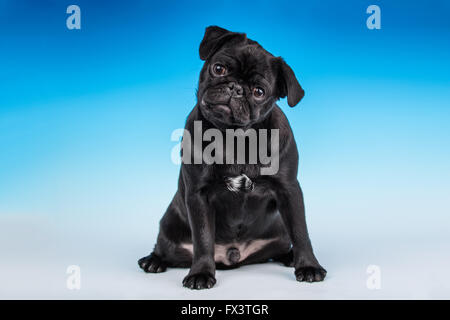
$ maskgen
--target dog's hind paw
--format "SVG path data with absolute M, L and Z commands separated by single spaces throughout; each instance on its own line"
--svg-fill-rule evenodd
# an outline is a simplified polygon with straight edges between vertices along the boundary
M 138 260 L 138 264 L 145 272 L 150 273 L 158 273 L 166 271 L 167 267 L 167 266 L 157 254 L 151 253 L 151 254 Z
M 289 250 L 289 252 L 285 254 L 277 256 L 278 257 L 273 258 L 273 261 L 276 262 L 282 263 L 284 266 L 289 267 L 294 267 L 293 255 L 293 251 L 291 250 Z

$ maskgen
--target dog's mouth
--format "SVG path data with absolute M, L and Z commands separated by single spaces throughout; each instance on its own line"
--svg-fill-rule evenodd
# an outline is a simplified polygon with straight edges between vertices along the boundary
M 202 98 L 201 103 L 204 107 L 208 108 L 211 112 L 221 114 L 231 115 L 232 113 L 231 107 L 227 104 L 221 103 L 216 103 L 206 102 L 204 98 Z
M 249 115 L 246 108 L 233 99 L 229 99 L 228 103 L 223 101 L 209 101 L 208 99 L 202 98 L 200 103 L 202 108 L 205 112 L 205 116 L 212 121 L 217 124 L 218 123 L 222 124 L 221 127 L 226 126 L 235 126 L 239 127 L 246 126 L 249 122 Z

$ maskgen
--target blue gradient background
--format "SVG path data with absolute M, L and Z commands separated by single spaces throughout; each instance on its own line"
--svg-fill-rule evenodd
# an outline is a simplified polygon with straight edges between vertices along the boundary
M 306 92 L 304 100 L 295 108 L 289 108 L 285 101 L 279 101 L 292 126 L 300 151 L 300 180 L 305 193 L 308 219 L 313 239 L 321 237 L 323 243 L 331 243 L 335 235 L 349 237 L 372 234 L 374 238 L 411 236 L 419 238 L 438 237 L 438 241 L 448 243 L 450 178 L 450 5 L 448 1 L 159 1 L 47 1 L 0 0 L 0 217 L 52 220 L 65 233 L 77 223 L 84 229 L 100 227 L 113 220 L 124 227 L 132 218 L 137 226 L 151 230 L 143 237 L 151 244 L 157 231 L 157 223 L 176 189 L 179 167 L 171 162 L 170 155 L 175 143 L 170 140 L 172 130 L 183 127 L 187 115 L 194 105 L 197 79 L 202 63 L 197 54 L 206 25 L 215 25 L 246 33 L 274 54 L 284 57 L 294 70 Z M 75 3 L 81 6 L 82 30 L 66 29 L 66 7 Z M 368 30 L 366 9 L 372 3 L 381 7 L 381 30 Z M 128 234 L 133 234 L 132 228 L 126 227 Z

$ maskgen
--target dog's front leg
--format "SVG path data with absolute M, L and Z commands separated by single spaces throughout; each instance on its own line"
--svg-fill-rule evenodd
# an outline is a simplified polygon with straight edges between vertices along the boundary
M 304 206 L 303 195 L 299 184 L 296 180 L 293 182 L 284 184 L 278 191 L 278 197 L 279 211 L 284 222 L 292 243 L 293 257 L 296 279 L 299 281 L 305 281 L 309 282 L 322 281 L 326 275 L 326 271 L 318 262 L 313 252 L 307 229 Z
M 213 287 L 216 282 L 215 275 L 214 247 L 215 237 L 215 218 L 213 210 L 208 207 L 205 196 L 195 193 L 187 196 L 186 200 L 189 222 L 191 230 L 193 246 L 193 258 L 191 268 L 189 274 L 183 279 L 183 286 L 193 289 L 203 289 Z

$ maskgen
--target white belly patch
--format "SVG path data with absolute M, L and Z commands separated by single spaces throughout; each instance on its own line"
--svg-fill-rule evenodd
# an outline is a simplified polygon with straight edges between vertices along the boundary
M 253 240 L 243 243 L 217 244 L 215 244 L 215 251 L 214 258 L 215 262 L 222 263 L 226 265 L 231 265 L 242 261 L 254 253 L 260 250 L 270 243 L 279 239 L 277 237 L 272 239 L 261 239 Z M 228 254 L 230 248 L 236 248 L 239 252 L 239 258 L 237 262 L 230 261 Z M 193 252 L 193 243 L 182 243 L 181 247 L 189 251 L 192 256 Z

